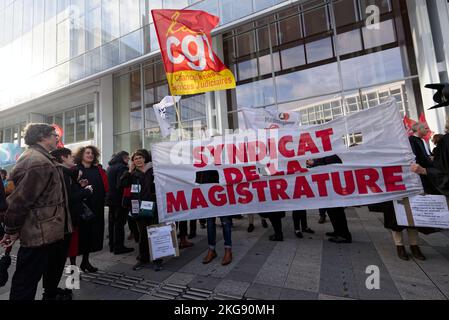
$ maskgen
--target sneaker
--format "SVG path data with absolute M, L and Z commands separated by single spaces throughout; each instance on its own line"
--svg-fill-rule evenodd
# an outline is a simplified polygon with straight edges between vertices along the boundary
M 252 233 L 253 232 L 255 228 L 253 224 L 250 224 L 248 227 L 247 231 L 248 233 Z
M 295 231 L 296 238 L 297 237 L 301 239 L 303 238 L 303 236 L 302 232 L 298 231 Z

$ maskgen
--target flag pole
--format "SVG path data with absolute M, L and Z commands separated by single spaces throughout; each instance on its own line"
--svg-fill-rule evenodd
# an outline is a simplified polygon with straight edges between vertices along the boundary
M 172 94 L 172 100 L 173 98 L 174 107 L 177 115 L 179 126 L 180 131 L 181 129 L 181 139 L 182 141 L 183 133 L 183 129 L 181 119 L 179 108 L 179 106 L 177 102 L 176 101 L 175 97 Z

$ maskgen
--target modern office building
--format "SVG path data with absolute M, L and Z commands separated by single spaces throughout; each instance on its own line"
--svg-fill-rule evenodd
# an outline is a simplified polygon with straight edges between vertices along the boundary
M 238 127 L 237 107 L 277 106 L 281 110 L 300 110 L 303 124 L 317 123 L 374 106 L 390 96 L 396 97 L 403 113 L 416 119 L 423 110 L 434 132 L 444 132 L 446 109 L 427 111 L 432 104 L 433 91 L 424 88 L 425 83 L 448 82 L 449 55 L 449 5 L 447 0 L 161 0 L 0 0 L 0 142 L 22 143 L 23 127 L 30 122 L 57 123 L 64 129 L 64 143 L 70 147 L 93 143 L 101 148 L 105 161 L 114 152 L 123 149 L 131 151 L 140 147 L 150 148 L 151 144 L 162 140 L 151 106 L 169 93 L 150 11 L 155 8 L 200 9 L 220 17 L 220 24 L 213 34 L 213 48 L 234 73 L 237 83 L 237 89 L 182 97 L 181 104 L 182 127 L 187 130 L 196 125 L 221 130 Z M 176 122 L 175 114 L 170 114 L 172 121 Z

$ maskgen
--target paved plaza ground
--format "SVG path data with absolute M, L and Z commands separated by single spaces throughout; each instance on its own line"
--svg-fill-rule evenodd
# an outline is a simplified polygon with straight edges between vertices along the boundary
M 421 247 L 427 261 L 403 261 L 397 258 L 390 231 L 383 227 L 383 217 L 381 213 L 369 212 L 367 207 L 347 209 L 348 224 L 353 236 L 353 243 L 337 245 L 326 240 L 325 233 L 333 230 L 329 221 L 322 225 L 318 224 L 318 212 L 314 210 L 309 211 L 308 219 L 310 227 L 317 232 L 313 235 L 305 235 L 304 239 L 299 239 L 294 235 L 291 214 L 283 220 L 285 242 L 270 242 L 267 237 L 273 233 L 271 227 L 263 230 L 259 218 L 255 219 L 256 230 L 252 233 L 247 233 L 248 219 L 234 220 L 233 237 L 233 262 L 224 268 L 220 263 L 224 251 L 221 232 L 217 231 L 219 241 L 217 246 L 218 258 L 208 265 L 202 265 L 202 259 L 208 250 L 206 231 L 198 227 L 198 235 L 193 241 L 196 246 L 181 251 L 181 257 L 165 259 L 162 271 L 156 272 L 151 268 L 133 271 L 132 266 L 136 263 L 136 252 L 126 255 L 115 256 L 109 252 L 106 239 L 103 251 L 92 255 L 92 264 L 99 268 L 101 272 L 94 274 L 82 274 L 80 289 L 75 291 L 74 300 L 150 300 L 173 299 L 212 300 L 235 299 L 291 300 L 378 299 L 387 300 L 418 299 L 449 300 L 449 231 L 426 236 L 421 234 Z M 365 269 L 373 264 L 380 269 L 380 289 L 368 290 L 365 283 L 368 276 Z M 7 300 L 9 295 L 9 284 L 0 290 L 0 300 Z M 133 241 L 127 241 L 127 246 L 138 247 Z M 41 298 L 43 290 L 39 286 L 37 299 Z M 10 270 L 10 276 L 14 269 L 14 263 Z

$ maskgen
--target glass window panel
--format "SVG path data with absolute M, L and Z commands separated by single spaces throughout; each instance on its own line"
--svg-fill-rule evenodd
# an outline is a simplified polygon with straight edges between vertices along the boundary
M 33 0 L 24 0 L 23 5 L 23 34 L 27 34 L 27 33 L 31 32 L 33 25 Z
M 239 57 L 247 55 L 255 52 L 256 51 L 255 40 L 255 33 L 256 32 L 252 31 L 241 35 L 237 37 L 237 53 Z
M 140 8 L 139 1 L 120 0 L 120 35 L 125 35 L 137 29 L 141 26 L 140 15 Z
M 44 12 L 45 14 L 44 8 L 45 4 L 45 0 L 34 0 L 33 3 L 34 4 L 33 9 L 33 25 L 36 26 L 41 24 L 44 20 Z
M 231 0 L 222 0 L 220 5 L 221 13 L 222 24 L 225 24 L 251 14 L 253 11 L 252 4 L 253 0 L 237 0 L 239 1 Z
M 56 64 L 56 46 L 57 40 L 56 23 L 56 19 L 54 16 L 48 20 L 45 24 L 44 35 L 44 53 L 45 51 L 44 58 L 44 69 L 48 69 L 52 67 Z
M 304 7 L 305 11 L 303 15 L 304 19 L 305 29 L 305 36 L 309 36 L 327 31 L 329 30 L 329 24 L 328 19 L 327 6 L 321 6 L 315 9 L 311 9 Z M 317 3 L 322 3 L 322 1 L 313 1 L 309 2 L 311 6 Z
M 140 76 L 140 71 L 135 71 L 115 78 L 114 83 L 114 132 L 123 132 L 136 130 L 141 128 L 141 99 Z
M 401 53 L 399 47 L 391 49 L 341 61 L 343 82 L 345 89 L 349 89 L 373 85 L 377 83 L 392 81 L 403 78 L 405 75 Z
M 196 3 L 191 7 L 188 9 L 197 10 L 202 10 L 209 13 L 213 15 L 219 16 L 218 1 L 219 0 L 208 0 L 204 1 L 200 1 Z
M 68 18 L 69 16 L 69 11 L 67 10 L 70 4 L 70 0 L 57 0 L 57 21 L 59 22 Z
M 275 103 L 274 91 L 272 78 L 258 81 L 247 84 L 237 86 L 236 91 L 237 106 L 242 107 L 256 107 L 270 105 Z
M 166 74 L 162 62 L 159 62 L 154 65 L 155 71 L 155 80 L 156 82 L 161 81 L 165 81 L 166 79 Z M 162 96 L 161 99 L 163 98 Z
M 132 152 L 135 150 L 143 148 L 142 147 L 142 136 L 141 131 L 137 131 L 129 133 L 120 135 L 118 135 L 114 136 L 114 152 L 118 152 L 124 150 L 128 150 L 126 151 Z
M 306 44 L 307 59 L 307 63 L 311 63 L 327 59 L 333 57 L 333 51 L 331 37 L 312 42 Z
M 18 38 L 22 35 L 23 27 L 23 0 L 16 0 L 13 5 L 14 5 L 13 14 L 14 14 L 13 21 L 13 39 L 17 39 Z
M 275 4 L 274 0 L 258 0 L 254 2 L 254 9 L 256 12 L 274 5 Z
M 80 57 L 75 58 L 70 61 L 70 82 L 73 82 L 82 79 L 85 75 L 85 55 L 78 56 Z
M 333 64 L 328 64 L 276 77 L 276 81 L 278 96 L 281 103 L 290 100 L 300 99 L 340 91 L 340 84 L 337 63 L 331 63 Z
M 41 24 L 33 28 L 33 40 L 32 49 L 33 53 L 32 58 L 32 74 L 40 73 L 43 69 L 44 51 L 44 26 L 45 25 Z
M 300 16 L 299 15 L 295 15 L 295 16 L 282 20 L 279 23 L 279 40 L 281 44 L 282 44 L 290 42 L 295 41 L 302 38 L 302 32 Z
M 333 8 L 337 27 L 339 27 L 355 23 L 358 19 L 357 18 L 357 0 L 333 0 Z
M 258 58 L 254 58 L 254 59 L 244 61 L 238 64 L 239 76 L 239 81 L 243 80 L 256 77 L 258 76 L 257 59 Z
M 59 113 L 54 116 L 54 123 L 58 125 L 59 127 L 64 128 L 63 113 Z
M 4 130 L 4 135 L 5 133 L 4 139 L 5 143 L 11 143 L 12 141 L 12 128 L 8 128 Z
M 137 58 L 143 54 L 142 39 L 142 30 L 140 29 L 124 37 L 120 41 L 120 63 L 121 63 Z
M 102 30 L 103 34 L 102 39 L 103 43 L 105 43 L 115 39 L 120 36 L 120 26 L 117 22 L 120 16 L 120 4 L 119 0 L 103 0 L 102 5 Z
M 278 45 L 278 40 L 277 35 L 276 28 L 274 24 L 271 24 L 268 26 L 257 29 L 258 45 L 259 50 L 263 50 L 271 48 L 270 47 L 270 43 L 269 41 L 271 36 L 271 46 L 273 47 Z M 268 29 L 269 27 L 270 32 L 270 34 L 268 33 Z
M 361 34 L 359 29 L 355 29 L 355 30 L 337 35 L 338 38 L 339 54 L 342 55 L 350 53 L 359 51 L 363 49 L 362 43 Z
M 95 118 L 94 106 L 93 104 L 89 104 L 87 107 L 88 119 L 88 135 L 87 139 L 94 139 L 95 137 L 95 125 L 96 127 Z
M 380 26 L 379 29 L 368 29 L 365 27 L 362 29 L 365 47 L 367 49 L 387 44 L 391 43 L 396 41 L 396 37 L 393 22 L 393 20 L 389 20 L 379 23 Z
M 305 60 L 305 56 L 304 47 L 305 46 L 301 45 L 299 46 L 283 50 L 281 51 L 282 69 L 286 69 L 298 66 L 304 65 L 306 61 Z
M 77 142 L 86 140 L 86 127 L 87 119 L 86 112 L 86 108 L 84 105 L 83 107 L 77 108 L 76 111 L 76 140 Z
M 101 37 L 101 7 L 97 7 L 90 10 L 86 13 L 86 49 L 89 50 L 99 47 L 102 44 Z M 91 3 L 88 0 L 87 3 Z
M 107 69 L 115 66 L 119 64 L 119 39 L 113 41 L 102 46 L 101 51 L 102 49 L 102 67 L 103 69 Z
M 86 63 L 85 70 L 86 76 L 91 75 L 97 73 L 101 71 L 101 49 L 103 49 L 99 47 L 85 54 L 85 65 Z
M 186 8 L 189 4 L 187 0 L 163 0 L 163 8 L 166 9 L 181 9 Z
M 73 17 L 74 21 L 70 24 L 71 32 L 70 49 L 72 58 L 82 54 L 85 52 L 86 44 L 85 16 L 80 16 L 78 17 Z
M 144 11 L 140 13 L 143 15 L 144 15 L 144 24 L 146 25 L 154 21 L 153 20 L 151 13 L 151 10 L 155 9 L 159 9 L 163 7 L 162 4 L 162 0 L 145 0 L 141 0 L 141 8 L 144 8 Z M 143 1 L 146 3 L 143 5 L 142 6 Z
M 165 138 L 162 138 L 160 134 L 160 130 L 159 127 L 155 127 L 155 128 L 145 130 L 144 136 L 145 142 L 145 148 L 150 149 L 153 144 L 165 141 L 169 141 L 169 137 Z
M 180 107 L 181 117 L 182 121 L 201 118 L 206 118 L 206 103 L 205 94 L 198 94 L 200 95 L 188 96 L 184 97 L 180 102 Z
M 71 20 L 67 19 L 57 24 L 57 62 L 59 63 L 64 61 L 68 59 L 69 57 L 70 35 L 70 21 Z
M 76 120 L 75 115 L 75 110 L 72 110 L 65 112 L 65 124 L 64 139 L 64 143 L 67 144 L 74 143 L 75 141 L 75 124 Z
M 267 55 L 259 57 L 259 67 L 260 75 L 270 74 L 273 70 L 272 66 L 271 55 Z M 276 72 L 281 70 L 280 64 L 279 53 L 280 52 L 275 52 L 273 53 L 274 71 Z
M 156 102 L 157 102 L 161 101 L 164 97 L 169 95 L 169 90 L 168 85 L 162 85 L 155 88 L 156 92 Z

